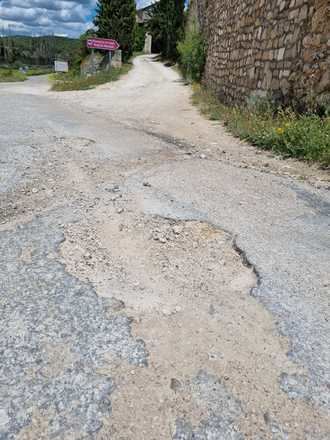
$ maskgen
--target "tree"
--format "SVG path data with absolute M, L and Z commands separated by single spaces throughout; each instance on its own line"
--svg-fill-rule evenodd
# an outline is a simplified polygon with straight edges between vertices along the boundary
M 94 22 L 98 29 L 97 34 L 99 37 L 116 39 L 119 43 L 123 52 L 124 59 L 128 59 L 133 53 L 134 37 L 134 31 L 136 23 L 136 11 L 135 0 L 98 0 Z
M 161 0 L 155 4 L 152 10 L 152 17 L 149 24 L 149 27 L 155 41 L 155 44 L 159 46 L 163 56 L 170 59 L 176 59 L 178 55 L 177 48 L 177 44 L 181 37 L 183 32 L 184 22 L 184 16 L 185 0 Z

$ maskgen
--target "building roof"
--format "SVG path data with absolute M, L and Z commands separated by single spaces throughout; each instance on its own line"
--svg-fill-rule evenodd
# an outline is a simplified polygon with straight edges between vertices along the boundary
M 143 24 L 150 20 L 152 11 L 153 8 L 155 3 L 153 3 L 143 8 L 137 10 L 137 14 L 136 16 L 138 25 L 139 24 Z

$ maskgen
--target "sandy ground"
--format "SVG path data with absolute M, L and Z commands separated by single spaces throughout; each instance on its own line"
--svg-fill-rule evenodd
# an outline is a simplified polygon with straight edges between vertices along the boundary
M 25 84 L 0 85 L 0 171 L 1 311 L 1 331 L 0 438 L 13 439 L 218 440 L 222 439 L 285 440 L 324 440 L 330 438 L 329 423 L 329 259 L 329 179 L 323 170 L 294 161 L 284 161 L 235 140 L 220 125 L 204 120 L 190 103 L 190 89 L 183 84 L 176 72 L 146 56 L 135 59 L 135 68 L 122 80 L 90 91 L 57 93 L 49 92 L 45 79 L 33 79 Z

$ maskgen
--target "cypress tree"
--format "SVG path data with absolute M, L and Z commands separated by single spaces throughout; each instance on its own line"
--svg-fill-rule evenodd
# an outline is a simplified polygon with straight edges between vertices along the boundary
M 154 5 L 152 13 L 152 18 L 149 25 L 152 34 L 156 42 L 160 47 L 163 56 L 167 58 L 173 59 L 177 58 L 178 53 L 177 50 L 177 44 L 181 37 L 183 32 L 184 22 L 184 16 L 185 0 L 159 0 L 159 2 Z
M 98 27 L 97 36 L 104 38 L 111 38 L 117 40 L 119 43 L 123 52 L 124 59 L 128 59 L 133 53 L 134 37 L 134 32 L 136 21 L 136 11 L 135 0 L 98 0 L 96 8 L 96 16 L 93 23 Z

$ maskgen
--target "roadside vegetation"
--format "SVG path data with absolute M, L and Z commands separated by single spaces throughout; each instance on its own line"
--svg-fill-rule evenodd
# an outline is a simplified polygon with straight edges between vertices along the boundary
M 85 90 L 92 89 L 99 85 L 118 80 L 121 76 L 129 72 L 133 64 L 125 63 L 127 64 L 123 64 L 121 68 L 113 68 L 109 71 L 101 71 L 93 75 L 85 77 L 80 76 L 79 72 L 59 73 L 51 75 L 50 74 L 50 78 L 53 83 L 51 90 L 56 91 L 64 91 Z
M 243 106 L 229 106 L 222 103 L 212 93 L 200 84 L 203 74 L 206 57 L 207 46 L 196 24 L 188 23 L 182 41 L 177 44 L 179 56 L 178 63 L 181 71 L 186 80 L 193 84 L 193 103 L 199 107 L 204 115 L 213 120 L 221 120 L 232 134 L 260 148 L 272 151 L 285 157 L 292 157 L 304 160 L 317 162 L 326 167 L 330 167 L 330 100 L 329 96 L 321 103 L 311 96 L 303 114 L 294 108 L 282 107 L 268 98 L 257 98 L 251 99 Z
M 0 82 L 21 82 L 26 80 L 26 75 L 22 73 L 17 70 L 13 69 L 8 69 L 0 68 Z
M 55 70 L 51 67 L 47 67 L 41 66 L 43 67 L 36 67 L 34 66 L 30 68 L 29 69 L 25 74 L 27 76 L 35 76 L 46 75 L 50 74 Z
M 247 141 L 256 146 L 266 150 L 270 150 L 283 156 L 318 162 L 326 167 L 330 167 L 330 114 L 324 106 L 323 116 L 313 113 L 299 114 L 290 109 L 275 108 L 265 99 L 246 107 L 232 107 L 221 104 L 214 95 L 196 82 L 193 86 L 193 103 L 200 108 L 202 113 L 212 120 L 222 120 L 230 132 L 242 139 Z
M 185 34 L 183 40 L 178 43 L 179 63 L 180 68 L 184 77 L 190 81 L 200 81 L 202 77 L 205 63 L 206 55 L 206 44 L 200 32 L 198 31 L 197 26 L 193 25 Z
M 21 82 L 26 80 L 29 76 L 44 75 L 51 73 L 53 69 L 45 67 L 33 67 L 28 70 L 29 71 L 23 72 L 22 72 L 17 69 L 7 68 L 2 67 L 1 69 L 0 67 L 0 82 Z

